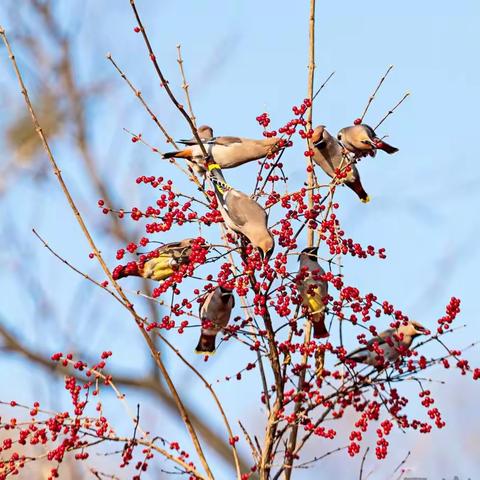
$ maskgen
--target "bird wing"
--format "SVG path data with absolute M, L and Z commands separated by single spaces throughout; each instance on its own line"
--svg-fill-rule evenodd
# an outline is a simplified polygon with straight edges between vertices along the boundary
M 211 304 L 215 291 L 216 290 L 213 290 L 206 295 L 204 302 L 200 305 L 199 310 L 199 316 L 201 321 L 205 319 L 206 317 L 206 313 L 210 304 Z
M 364 124 L 364 127 L 367 133 L 367 134 L 372 140 L 376 138 L 377 137 L 375 132 L 372 127 L 369 126 Z
M 385 343 L 387 338 L 392 337 L 396 332 L 397 334 L 397 330 L 391 328 L 382 332 L 376 337 L 374 339 L 370 340 L 371 342 L 375 341 L 375 340 L 379 342 L 379 344 Z
M 226 202 L 229 216 L 234 223 L 239 226 L 245 225 L 250 218 L 257 218 L 259 214 L 264 218 L 266 217 L 266 213 L 263 208 L 254 201 L 248 196 L 237 191 L 232 190 L 228 196 Z
M 319 313 L 323 313 L 325 310 L 325 305 L 323 299 L 327 294 L 326 290 L 322 284 L 310 278 L 303 281 L 300 287 L 300 292 L 304 305 L 308 306 L 309 310 L 311 314 Z
M 165 279 L 172 275 L 174 271 L 172 264 L 172 257 L 165 255 L 159 255 L 161 256 L 148 260 L 143 266 L 143 268 L 139 269 L 142 277 L 151 279 L 156 281 L 160 281 Z
M 349 358 L 363 352 L 371 352 L 367 348 L 377 342 L 380 347 L 386 343 L 386 338 L 391 337 L 395 333 L 395 329 L 387 329 L 379 334 L 379 335 L 369 340 L 365 346 L 358 348 L 349 353 L 345 358 Z
M 187 239 L 176 242 L 173 242 L 162 245 L 152 251 L 157 251 L 161 254 L 164 254 L 184 249 L 190 247 L 190 246 L 194 239 Z M 151 252 L 145 252 L 137 251 L 135 255 L 146 255 Z
M 228 146 L 235 143 L 242 143 L 243 141 L 240 137 L 228 136 L 222 136 L 220 137 L 215 137 L 207 141 L 208 144 L 217 145 Z
M 186 239 L 181 241 L 169 243 L 164 245 L 158 249 L 159 254 L 164 255 L 170 255 L 178 261 L 187 261 L 191 253 L 191 245 L 194 239 Z
M 195 137 L 193 137 L 189 139 L 183 139 L 177 140 L 177 143 L 180 143 L 186 145 L 194 145 L 198 144 L 198 143 Z M 204 135 L 200 135 L 200 139 L 202 143 L 206 143 L 210 141 L 215 138 L 208 134 Z
M 175 142 L 183 145 L 192 146 L 198 144 L 197 140 L 194 138 L 190 139 L 180 139 Z M 205 139 L 201 139 L 203 144 Z

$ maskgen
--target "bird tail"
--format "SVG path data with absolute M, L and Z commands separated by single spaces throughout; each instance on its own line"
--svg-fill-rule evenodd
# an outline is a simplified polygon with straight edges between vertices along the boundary
M 323 312 L 324 313 L 320 313 L 312 315 L 311 319 L 313 328 L 313 334 L 314 338 L 325 338 L 329 336 L 329 333 L 325 325 L 325 313 Z
M 380 141 L 376 143 L 376 146 L 377 148 L 382 150 L 389 154 L 393 154 L 397 152 L 398 152 L 399 149 L 383 141 Z
M 112 275 L 115 281 L 116 280 L 129 276 L 139 276 L 138 266 L 136 262 L 130 262 L 126 265 L 119 265 L 113 270 Z
M 192 157 L 192 149 L 184 149 L 184 150 L 169 152 L 163 154 L 162 156 L 164 159 L 175 158 L 180 158 L 191 159 Z
M 199 341 L 195 349 L 195 354 L 212 355 L 215 353 L 215 345 L 216 335 L 207 335 L 202 333 L 200 337 Z
M 345 363 L 346 360 L 352 360 L 358 363 L 363 363 L 368 358 L 368 354 L 366 354 L 364 348 L 359 349 L 349 353 L 350 354 L 346 355 L 344 360 L 337 363 L 333 366 L 338 366 Z
M 363 203 L 367 203 L 370 201 L 370 197 L 364 189 L 361 183 L 360 179 L 357 178 L 354 182 L 348 183 L 347 182 L 347 186 L 351 188 L 357 195 L 359 198 Z

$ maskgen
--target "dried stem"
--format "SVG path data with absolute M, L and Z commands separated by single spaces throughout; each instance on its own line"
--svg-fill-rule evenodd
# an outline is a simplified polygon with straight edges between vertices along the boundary
M 307 120 L 306 131 L 309 132 L 312 128 L 314 75 L 315 67 L 315 0 L 310 0 L 309 25 L 309 48 L 308 87 L 307 94 L 311 104 L 307 113 Z M 296 447 L 298 431 L 298 425 L 295 424 L 290 433 L 285 454 L 285 472 L 284 476 L 285 480 L 290 480 L 291 476 L 294 459 L 293 453 Z M 313 208 L 313 191 L 314 177 L 312 159 L 308 156 L 308 165 L 311 167 L 307 173 L 308 201 L 309 210 Z M 304 344 L 306 345 L 310 342 L 312 327 L 311 323 L 308 318 L 305 321 L 305 327 Z M 306 369 L 302 368 L 299 374 L 297 389 L 301 393 L 305 381 Z M 310 247 L 314 245 L 314 230 L 311 228 L 307 228 L 307 246 Z M 302 407 L 302 401 L 300 397 L 294 407 L 294 415 L 297 416 Z M 302 356 L 301 364 L 305 367 L 309 357 L 307 348 Z M 312 148 L 311 139 L 307 137 L 307 147 L 309 151 Z
M 368 453 L 370 449 L 370 447 L 367 447 L 361 461 L 359 476 L 359 480 L 363 480 L 363 474 L 364 464 Z
M 212 396 L 219 410 L 221 416 L 223 420 L 229 435 L 229 439 L 233 439 L 234 435 L 224 410 L 220 401 L 214 390 L 201 373 L 190 363 L 189 363 L 176 347 L 173 346 L 164 336 L 159 333 L 156 333 L 159 337 L 180 359 L 189 369 L 193 371 L 196 376 L 200 379 Z M 241 470 L 237 450 L 233 441 L 231 447 L 237 473 L 237 478 L 240 479 L 241 477 Z
M 333 455 L 333 454 L 346 449 L 349 447 L 347 446 L 342 446 L 344 447 L 339 447 L 311 460 L 304 462 L 303 463 L 296 466 L 295 468 L 309 468 L 309 465 L 318 462 L 327 457 Z
M 386 78 L 390 72 L 393 68 L 393 65 L 390 65 L 387 70 L 385 74 L 383 75 L 374 91 L 371 96 L 370 96 L 366 106 L 363 113 L 360 118 L 362 122 L 368 110 L 378 91 Z
M 74 266 L 54 251 L 35 229 L 32 229 L 32 231 L 37 238 L 41 241 L 45 248 L 64 264 L 87 280 L 106 291 L 111 295 L 118 301 L 123 305 L 124 304 L 121 298 L 114 292 L 110 290 L 94 279 Z
M 167 131 L 160 122 L 157 117 L 153 112 L 145 101 L 142 95 L 140 90 L 138 90 L 128 78 L 118 65 L 114 60 L 110 52 L 106 57 L 111 63 L 133 92 L 150 116 L 155 123 L 161 131 L 165 137 L 166 141 L 171 144 L 174 148 L 178 148 L 173 138 L 169 135 Z
M 260 464 L 260 480 L 269 480 L 274 445 L 278 424 L 278 414 L 283 404 L 283 395 L 284 385 L 278 351 L 273 327 L 269 311 L 267 310 L 262 316 L 265 325 L 269 347 L 269 357 L 272 370 L 274 375 L 276 392 L 276 398 L 274 404 L 269 413 Z M 253 289 L 257 282 L 255 277 L 252 273 L 250 280 Z
M 390 110 L 389 110 L 376 126 L 375 125 L 374 130 L 376 130 L 390 115 L 394 113 L 394 112 L 406 99 L 411 94 L 410 92 L 406 92 L 399 102 Z
M 161 156 L 161 152 L 155 147 L 154 147 L 143 138 L 143 136 L 138 135 L 128 129 L 124 127 L 123 130 L 134 138 L 141 143 L 151 149 L 151 151 Z M 174 158 L 166 160 L 162 158 L 162 160 L 170 163 L 177 168 L 189 178 L 196 183 L 194 179 L 189 177 L 192 173 L 191 168 L 188 172 L 184 169 L 176 162 Z M 194 197 L 189 197 L 191 201 L 195 201 L 199 202 L 199 200 Z M 207 206 L 209 205 L 203 204 Z
M 411 453 L 409 450 L 406 456 L 400 463 L 396 468 L 393 473 L 392 476 L 396 474 L 407 461 L 411 454 Z M 400 476 L 396 479 L 399 480 L 402 476 L 403 478 L 403 473 L 405 473 L 404 469 L 400 472 Z
M 186 78 L 183 66 L 183 59 L 181 55 L 181 45 L 178 43 L 177 48 L 178 56 L 177 61 L 179 65 L 183 83 L 182 82 L 182 87 L 184 90 L 187 103 L 190 117 L 195 127 L 197 127 L 196 122 L 196 118 L 193 111 L 190 98 L 189 89 L 189 85 Z

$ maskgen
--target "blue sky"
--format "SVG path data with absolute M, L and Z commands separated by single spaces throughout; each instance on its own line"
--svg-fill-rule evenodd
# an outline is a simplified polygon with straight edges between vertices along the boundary
M 395 66 L 365 118 L 374 125 L 408 90 L 412 95 L 379 129 L 401 151 L 393 156 L 379 155 L 360 164 L 362 180 L 373 201 L 365 206 L 344 188 L 338 194 L 342 207 L 338 213 L 349 236 L 362 243 L 387 248 L 388 261 L 344 259 L 348 282 L 392 301 L 425 325 L 433 327 L 452 294 L 462 299 L 462 314 L 458 321 L 469 325 L 454 337 L 460 347 L 480 338 L 477 313 L 479 252 L 476 241 L 480 232 L 477 149 L 479 98 L 479 62 L 476 42 L 480 9 L 478 1 L 372 2 L 319 2 L 317 9 L 316 85 L 333 71 L 337 73 L 316 101 L 313 123 L 326 125 L 334 133 L 360 115 L 374 86 L 390 63 Z M 159 61 L 177 94 L 181 94 L 175 46 L 182 43 L 186 72 L 189 79 L 194 110 L 199 122 L 211 124 L 217 133 L 257 137 L 261 131 L 254 117 L 267 110 L 275 127 L 291 118 L 291 107 L 306 97 L 308 2 L 264 1 L 153 2 L 137 1 Z M 64 256 L 87 272 L 99 273 L 88 257 L 88 250 L 55 182 L 40 187 L 26 175 L 1 198 L 3 228 L 17 232 L 26 250 L 22 256 L 14 245 L 6 245 L 0 256 L 6 275 L 0 276 L 0 289 L 5 297 L 0 312 L 11 329 L 22 329 L 33 345 L 51 352 L 79 345 L 91 355 L 108 348 L 114 352 L 113 364 L 133 372 L 142 370 L 147 361 L 140 338 L 129 318 L 100 291 L 81 281 L 49 255 L 29 232 L 33 226 Z M 75 56 L 81 81 L 108 80 L 108 90 L 89 107 L 89 133 L 105 180 L 113 184 L 127 207 L 151 201 L 149 189 L 137 187 L 133 179 L 142 174 L 179 176 L 139 144 L 133 145 L 122 127 L 141 133 L 151 142 L 166 149 L 153 124 L 104 57 L 109 51 L 140 90 L 174 137 L 185 137 L 189 131 L 160 88 L 140 37 L 132 31 L 135 24 L 127 1 L 105 0 L 101 2 L 57 2 L 62 21 L 75 35 Z M 376 466 L 371 478 L 387 478 L 409 449 L 414 449 L 408 464 L 416 475 L 431 478 L 475 475 L 477 471 L 479 418 L 476 412 L 477 385 L 438 370 L 433 377 L 448 381 L 447 385 L 431 384 L 447 419 L 447 429 L 428 437 L 396 435 L 392 457 Z M 54 150 L 66 178 L 110 264 L 114 265 L 116 246 L 102 232 L 103 217 L 96 209 L 97 195 L 89 190 L 67 141 L 54 142 Z M 33 398 L 40 392 L 51 403 L 49 381 L 17 359 L 3 356 L 0 371 L 3 385 L 0 397 Z M 14 274 L 20 264 L 40 277 L 55 304 L 61 335 L 51 318 L 22 296 L 22 289 Z M 181 346 L 212 381 L 238 369 L 242 349 L 231 343 L 206 365 L 190 353 L 197 338 L 190 333 L 181 339 Z M 217 386 L 235 416 L 248 414 L 253 427 L 263 416 L 254 399 L 245 398 L 243 389 L 256 385 L 257 377 L 251 373 L 244 386 L 222 383 Z M 316 467 L 315 478 L 328 478 L 333 471 L 343 478 L 358 470 L 360 458 L 350 460 L 339 454 Z M 302 182 L 304 165 L 303 144 L 287 154 L 286 171 L 292 182 Z M 188 374 L 169 357 L 169 367 L 178 375 L 187 398 L 206 399 L 202 386 L 189 384 Z M 165 421 L 152 398 L 142 398 L 130 391 L 132 404 L 141 399 L 148 417 L 157 427 Z M 251 189 L 253 174 L 247 165 L 226 176 L 245 191 Z M 2 87 L 13 78 L 3 48 L 0 80 Z M 15 30 L 0 6 L 1 20 L 13 38 Z M 19 94 L 15 100 L 2 98 L 16 109 L 23 108 Z M 478 365 L 478 348 L 468 352 L 472 363 Z M 308 451 L 313 456 L 326 447 L 320 442 Z M 311 478 L 309 470 L 297 478 Z

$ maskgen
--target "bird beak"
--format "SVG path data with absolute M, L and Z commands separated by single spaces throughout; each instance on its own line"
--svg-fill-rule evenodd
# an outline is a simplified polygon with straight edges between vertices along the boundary
M 262 261 L 268 261 L 271 257 L 273 253 L 274 249 L 274 247 L 271 248 L 271 249 L 265 252 L 262 248 L 259 248 L 259 253 L 261 257 Z
M 418 325 L 420 326 L 415 326 L 415 331 L 416 331 L 418 335 L 427 335 L 431 332 L 430 331 L 422 326 Z

